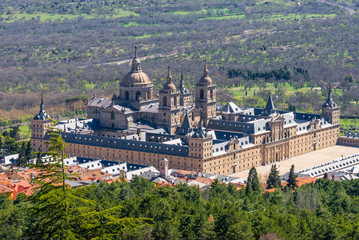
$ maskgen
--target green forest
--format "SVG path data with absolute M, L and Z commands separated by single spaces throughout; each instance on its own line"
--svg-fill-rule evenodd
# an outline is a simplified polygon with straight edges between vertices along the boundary
M 233 184 L 225 185 L 215 181 L 210 189 L 201 192 L 198 188 L 184 185 L 179 185 L 172 187 L 154 187 L 153 183 L 137 177 L 131 182 L 114 182 L 110 184 L 102 182 L 98 184 L 75 189 L 67 189 L 64 194 L 61 188 L 43 190 L 29 198 L 19 195 L 17 200 L 13 201 L 0 197 L 0 222 L 2 227 L 0 231 L 0 239 L 51 239 L 76 239 L 237 239 L 359 239 L 359 234 L 359 181 L 355 180 L 343 182 L 337 182 L 326 179 L 319 180 L 314 184 L 303 186 L 294 191 L 290 188 L 270 193 L 252 192 L 243 190 L 236 190 Z
M 38 186 L 30 197 L 20 193 L 15 200 L 10 200 L 2 194 L 0 198 L 0 239 L 139 239 L 200 239 L 333 239 L 359 239 L 359 180 L 343 181 L 331 181 L 327 175 L 313 183 L 298 187 L 293 165 L 290 170 L 286 186 L 282 185 L 276 165 L 273 165 L 267 181 L 266 188 L 275 190 L 264 193 L 256 170 L 253 166 L 248 174 L 247 185 L 238 188 L 232 183 L 222 184 L 216 178 L 206 190 L 184 184 L 163 187 L 137 176 L 128 182 L 122 177 L 110 184 L 103 181 L 79 188 L 69 188 L 65 182 L 75 177 L 65 171 L 64 160 L 67 156 L 63 154 L 66 144 L 58 132 L 52 130 L 47 152 L 51 158 L 51 162 L 44 162 L 38 156 L 36 163 L 30 166 L 40 171 L 32 177 L 32 183 Z M 23 156 L 26 162 L 26 147 Z M 23 162 L 20 166 L 27 166 Z
M 176 84 L 182 69 L 187 87 L 193 88 L 195 81 L 201 77 L 204 59 L 208 59 L 210 75 L 220 89 L 218 96 L 221 102 L 231 100 L 237 103 L 251 106 L 264 104 L 258 99 L 267 96 L 273 84 L 289 86 L 276 93 L 275 101 L 282 110 L 294 108 L 298 111 L 317 112 L 326 93 L 329 81 L 335 84 L 334 99 L 340 104 L 344 115 L 359 115 L 357 103 L 359 99 L 358 88 L 359 68 L 357 60 L 359 56 L 358 45 L 359 19 L 356 13 L 359 6 L 358 0 L 299 1 L 285 0 L 266 1 L 260 0 L 214 0 L 208 1 L 138 0 L 106 0 L 102 1 L 86 0 L 51 0 L 47 1 L 33 0 L 24 1 L 4 0 L 0 2 L 0 125 L 7 125 L 13 123 L 28 121 L 37 110 L 40 92 L 44 93 L 49 114 L 58 116 L 83 114 L 84 102 L 81 97 L 69 104 L 66 100 L 76 96 L 94 95 L 111 96 L 118 91 L 118 83 L 129 70 L 128 60 L 132 58 L 134 44 L 139 45 L 139 55 L 147 58 L 142 60 L 144 70 L 150 77 L 158 90 L 165 81 L 167 65 L 171 65 Z M 245 94 L 246 100 L 237 96 L 259 86 L 263 86 L 253 94 Z M 227 90 L 237 86 L 237 92 Z

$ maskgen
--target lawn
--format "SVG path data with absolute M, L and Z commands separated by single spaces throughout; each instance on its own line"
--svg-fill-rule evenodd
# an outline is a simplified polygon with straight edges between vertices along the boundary
M 19 127 L 19 132 L 21 139 L 29 139 L 31 136 L 31 132 L 30 125 L 23 125 Z
M 293 95 L 297 92 L 301 92 L 305 93 L 312 90 L 317 90 L 318 94 L 322 94 L 320 88 L 318 87 L 310 88 L 312 87 L 305 86 L 301 88 L 296 89 L 295 87 L 290 85 L 287 83 L 282 83 L 278 84 L 278 87 L 277 89 L 273 83 L 265 83 L 265 85 L 261 90 L 260 86 L 256 85 L 249 89 L 247 87 L 247 96 L 253 96 L 255 92 L 257 93 L 258 91 L 263 90 L 268 90 L 273 94 L 279 88 L 282 88 L 286 95 Z M 242 97 L 246 96 L 246 91 L 244 86 L 240 86 L 242 87 L 231 87 L 229 91 L 233 94 L 234 97 Z
M 41 22 L 54 21 L 59 21 L 76 19 L 80 17 L 82 17 L 85 19 L 89 19 L 105 17 L 110 18 L 118 18 L 131 16 L 138 16 L 139 14 L 132 11 L 125 10 L 121 9 L 114 10 L 114 14 L 107 15 L 87 14 L 55 14 L 40 12 L 34 13 L 28 14 L 30 13 L 25 13 L 15 12 L 9 15 L 5 14 L 0 15 L 4 20 L 4 22 L 12 22 L 19 21 L 36 20 L 38 17 Z

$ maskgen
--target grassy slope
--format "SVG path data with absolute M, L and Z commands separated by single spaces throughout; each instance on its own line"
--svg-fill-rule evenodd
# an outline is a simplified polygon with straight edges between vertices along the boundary
M 218 67 L 222 65 L 248 63 L 252 66 L 263 64 L 270 68 L 273 63 L 279 64 L 286 59 L 290 59 L 290 54 L 284 52 L 275 56 L 269 51 L 287 47 L 309 49 L 306 54 L 295 60 L 301 62 L 312 61 L 318 58 L 318 53 L 309 50 L 316 47 L 313 42 L 301 42 L 301 39 L 288 39 L 287 45 L 280 45 L 276 41 L 268 42 L 268 38 L 276 32 L 275 25 L 294 25 L 299 21 L 304 21 L 303 24 L 311 24 L 312 19 L 331 19 L 340 16 L 343 12 L 330 10 L 319 13 L 312 11 L 301 13 L 296 13 L 297 3 L 289 0 L 279 0 L 271 1 L 257 0 L 246 6 L 246 11 L 239 10 L 234 14 L 230 9 L 230 3 L 242 4 L 242 1 L 227 1 L 229 3 L 216 6 L 205 4 L 206 5 L 197 4 L 201 9 L 189 10 L 173 10 L 159 11 L 152 17 L 155 19 L 166 16 L 179 16 L 183 18 L 189 18 L 193 17 L 201 21 L 208 21 L 209 26 L 214 20 L 220 22 L 233 21 L 233 26 L 226 35 L 207 40 L 214 43 L 213 47 L 200 52 L 193 52 L 194 48 L 174 56 L 175 60 L 182 61 L 206 58 Z M 92 9 L 91 13 L 66 14 L 50 13 L 46 11 L 42 12 L 28 13 L 14 9 L 9 12 L 3 11 L 2 17 L 7 24 L 19 21 L 36 19 L 39 15 L 40 22 L 54 21 L 59 22 L 80 17 L 87 19 L 91 19 L 103 17 L 117 19 L 129 16 L 133 16 L 130 22 L 126 23 L 119 22 L 117 25 L 128 28 L 133 28 L 146 26 L 148 30 L 138 35 L 127 36 L 128 41 L 136 40 L 141 41 L 155 39 L 152 45 L 147 44 L 141 50 L 156 48 L 156 43 L 162 44 L 160 37 L 171 36 L 174 32 L 170 31 L 153 33 L 154 30 L 167 24 L 163 22 L 144 25 L 140 20 L 146 14 L 139 11 L 143 7 L 133 6 L 117 6 L 108 14 L 100 14 L 98 9 Z M 52 54 L 52 50 L 38 48 L 32 56 L 38 56 L 41 62 L 54 62 L 68 56 L 61 54 Z M 328 65 L 334 64 L 330 59 L 335 58 L 343 59 L 343 67 L 354 63 L 345 60 L 354 59 L 350 52 L 341 56 L 341 52 L 331 52 L 328 56 Z M 105 42 L 104 55 L 119 51 L 125 53 L 129 49 L 117 47 L 121 44 Z M 106 83 L 99 84 L 86 82 L 86 80 L 80 79 L 84 83 L 81 90 L 86 91 L 93 89 L 104 89 L 112 86 Z M 193 31 L 190 24 L 184 25 L 186 29 L 175 33 L 182 36 L 191 36 L 202 33 Z M 99 54 L 103 54 L 98 48 L 88 47 L 87 55 L 90 60 L 98 58 Z M 228 42 L 238 43 L 236 47 L 244 54 L 232 54 L 227 47 Z M 238 32 L 237 24 L 253 24 L 251 31 Z M 243 87 L 231 90 L 237 99 L 244 99 Z M 27 86 L 20 85 L 7 89 L 8 92 L 21 92 Z M 287 95 L 294 95 L 297 91 L 292 87 L 283 85 Z M 184 41 L 179 44 L 185 46 L 199 46 L 201 42 Z M 70 91 L 71 87 L 65 82 L 59 87 L 59 91 Z M 255 29 L 255 24 L 260 21 L 269 23 L 261 29 Z M 302 1 L 302 8 L 310 8 L 312 1 Z M 42 91 L 49 91 L 52 89 L 43 82 L 40 86 Z M 258 92 L 259 88 L 256 86 L 248 91 L 248 95 L 252 96 L 254 92 Z M 313 32 L 321 30 L 314 21 L 311 26 Z M 286 38 L 294 33 L 279 33 L 279 37 Z M 162 7 L 169 7 L 174 5 L 163 1 Z M 18 62 L 23 61 L 23 55 L 17 54 Z M 308 92 L 310 88 L 301 88 L 299 92 Z M 267 50 L 263 51 L 258 46 L 267 45 Z M 268 85 L 266 89 L 274 91 L 273 85 Z M 155 80 L 161 80 L 158 75 L 153 75 Z M 222 44 L 217 44 L 224 39 L 228 39 Z M 186 1 L 190 3 L 199 3 L 196 1 Z M 169 28 L 176 24 L 168 24 Z M 217 30 L 211 28 L 212 32 Z M 215 1 L 220 3 L 225 1 Z M 322 93 L 318 89 L 318 94 Z

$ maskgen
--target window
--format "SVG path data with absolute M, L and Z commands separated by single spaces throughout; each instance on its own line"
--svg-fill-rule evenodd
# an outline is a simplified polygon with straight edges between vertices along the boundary
M 115 115 L 114 111 L 111 111 L 111 120 L 115 120 Z
M 163 98 L 163 106 L 167 106 L 167 97 L 165 95 Z
M 200 99 L 204 99 L 204 90 L 202 88 L 200 91 Z
M 125 100 L 129 100 L 129 92 L 127 90 L 125 93 Z

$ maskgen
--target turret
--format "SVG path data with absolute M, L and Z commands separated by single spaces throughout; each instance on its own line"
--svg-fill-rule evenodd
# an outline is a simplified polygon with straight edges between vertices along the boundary
M 172 76 L 170 66 L 168 68 L 167 82 L 164 85 L 162 89 L 159 93 L 159 102 L 158 127 L 162 127 L 166 129 L 170 134 L 174 134 L 177 128 L 180 124 L 180 115 L 179 110 L 180 112 L 179 102 L 180 94 L 175 86 L 172 81 Z
M 205 65 L 203 75 L 201 79 L 197 82 L 196 87 L 196 97 L 195 102 L 196 108 L 200 109 L 202 113 L 201 117 L 202 117 L 205 126 L 207 126 L 207 124 L 210 118 L 214 118 L 216 115 L 216 85 L 213 84 L 212 80 L 209 76 L 209 72 L 207 68 L 207 61 L 205 61 Z
M 208 134 L 207 130 L 204 128 L 203 123 L 203 119 L 201 119 L 199 123 L 199 127 L 197 128 L 189 139 L 189 156 L 192 157 L 204 159 L 204 158 L 208 158 L 213 156 L 213 138 L 212 136 Z
M 333 101 L 332 96 L 332 91 L 331 84 L 329 84 L 329 89 L 327 98 L 326 102 L 322 105 L 322 117 L 326 119 L 327 119 L 328 122 L 332 124 L 339 124 L 340 122 L 340 106 Z
M 43 141 L 43 139 L 48 129 L 52 126 L 52 122 L 49 115 L 46 113 L 45 108 L 43 96 L 43 94 L 41 94 L 41 98 L 40 109 L 39 113 L 32 119 L 31 124 L 31 130 L 32 134 L 31 137 L 31 141 L 33 148 L 34 151 L 46 151 L 46 147 Z

